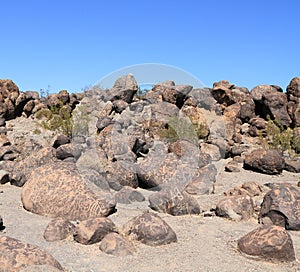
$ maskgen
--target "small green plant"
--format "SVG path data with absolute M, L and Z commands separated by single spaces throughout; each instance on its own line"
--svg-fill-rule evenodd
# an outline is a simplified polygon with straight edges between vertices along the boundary
M 49 108 L 42 109 L 36 113 L 36 118 L 41 120 L 38 124 L 40 125 L 39 126 L 45 129 L 62 133 L 68 136 L 72 136 L 72 118 L 70 110 L 68 106 L 63 106 L 63 103 L 61 103 L 57 106 L 52 106 Z
M 270 149 L 275 149 L 279 151 L 287 151 L 291 154 L 296 152 L 295 151 L 296 147 L 299 145 L 300 141 L 300 136 L 298 132 L 297 128 L 291 129 L 293 128 L 287 128 L 281 124 L 279 120 L 275 119 L 276 120 L 272 120 L 269 116 L 267 116 L 266 135 L 264 138 L 261 132 L 259 135 L 260 141 L 263 147 Z

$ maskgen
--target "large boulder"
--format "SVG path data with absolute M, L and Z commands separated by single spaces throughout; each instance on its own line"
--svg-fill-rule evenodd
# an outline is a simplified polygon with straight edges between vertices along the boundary
M 286 262 L 295 260 L 295 253 L 292 240 L 288 232 L 284 228 L 277 226 L 263 226 L 259 228 L 252 231 L 244 236 L 238 240 L 238 249 L 242 252 L 253 257 L 257 257 L 263 260 L 272 261 L 286 261 Z
M 269 116 L 272 120 L 277 119 L 282 125 L 289 126 L 292 121 L 288 113 L 288 102 L 287 97 L 285 93 L 283 93 L 282 89 L 276 86 L 272 85 L 259 85 L 252 89 L 251 93 L 256 105 L 256 114 L 266 119 Z
M 276 184 L 264 197 L 261 207 L 259 217 L 259 221 L 269 223 L 271 219 L 272 224 L 284 227 L 289 230 L 300 230 L 300 218 L 299 214 L 300 204 L 300 190 L 296 187 L 291 184 L 286 183 L 284 184 Z
M 283 171 L 284 167 L 284 160 L 283 158 L 278 151 L 274 150 L 257 149 L 253 151 L 250 154 L 245 157 L 244 166 L 245 169 L 251 170 L 259 172 L 266 174 L 273 175 L 279 174 Z
M 177 242 L 177 237 L 175 233 L 171 227 L 162 219 L 158 215 L 148 212 L 146 212 L 141 215 L 137 216 L 128 222 L 123 228 L 124 234 L 147 245 L 154 246 L 168 244 L 173 242 Z
M 289 113 L 293 121 L 293 124 L 297 126 L 300 126 L 300 78 L 298 77 L 296 77 L 292 79 L 287 87 L 287 95 L 289 102 L 288 107 Z
M 105 93 L 103 95 L 104 100 L 106 101 L 110 100 L 111 101 L 118 100 L 122 100 L 128 103 L 131 103 L 135 93 L 138 91 L 138 86 L 136 81 L 133 75 L 131 74 L 127 74 L 129 75 L 122 76 L 116 80 L 113 87 Z
M 59 262 L 53 258 L 50 254 L 38 247 L 30 244 L 24 243 L 16 239 L 6 236 L 0 237 L 0 271 L 11 272 L 22 271 L 20 270 L 24 269 L 29 266 L 38 265 L 48 265 L 52 267 L 56 268 L 60 271 L 63 271 L 63 269 Z
M 38 214 L 51 217 L 61 217 L 70 220 L 83 220 L 98 216 L 106 216 L 115 211 L 115 204 L 113 201 L 105 199 L 106 198 L 101 199 L 88 189 L 82 176 L 81 176 L 74 163 L 58 162 L 44 165 L 32 171 L 26 183 L 23 187 L 21 196 L 23 205 L 26 210 Z

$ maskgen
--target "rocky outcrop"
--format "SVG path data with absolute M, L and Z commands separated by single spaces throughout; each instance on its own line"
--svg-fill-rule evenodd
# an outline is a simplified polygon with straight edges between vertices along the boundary
M 30 244 L 28 244 L 7 236 L 0 237 L 0 267 L 1 271 L 12 272 L 20 271 L 25 268 L 29 266 L 36 265 L 48 265 L 52 267 L 56 268 L 60 271 L 63 271 L 63 269 L 59 262 L 53 258 L 50 254 L 38 247 Z
M 56 163 L 48 164 L 35 169 L 31 173 L 22 189 L 22 202 L 25 209 L 34 213 L 50 217 L 61 217 L 70 220 L 83 220 L 98 216 L 106 216 L 113 212 L 114 212 L 115 204 L 112 200 L 101 199 L 88 189 L 83 179 L 77 169 L 75 163 L 57 162 Z
M 272 261 L 284 261 L 289 262 L 295 260 L 295 253 L 292 240 L 288 232 L 284 228 L 277 226 L 264 226 L 250 232 L 238 240 L 238 249 L 242 252 L 250 256 L 257 257 L 263 260 Z

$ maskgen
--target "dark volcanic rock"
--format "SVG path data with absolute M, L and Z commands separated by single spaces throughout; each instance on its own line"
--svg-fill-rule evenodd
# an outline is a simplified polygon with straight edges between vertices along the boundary
M 113 87 L 105 93 L 103 94 L 103 98 L 105 101 L 109 101 L 122 100 L 128 103 L 131 103 L 135 93 L 138 91 L 138 86 L 136 81 L 133 75 L 129 74 L 125 76 L 122 76 L 116 80 Z
M 28 244 L 7 236 L 0 237 L 0 270 L 7 272 L 14 272 L 19 271 L 28 266 L 37 265 L 48 265 L 56 268 L 63 272 L 63 269 L 59 262 L 53 258 L 50 254 L 36 246 Z
M 109 199 L 101 198 L 101 199 L 88 189 L 83 179 L 77 169 L 75 163 L 58 162 L 50 164 L 47 164 L 34 170 L 28 178 L 28 180 L 22 189 L 22 202 L 25 209 L 34 213 L 51 217 L 61 217 L 70 220 L 83 220 L 98 216 L 106 216 L 115 211 L 115 203 Z
M 141 202 L 145 201 L 145 197 L 139 192 L 131 187 L 127 186 L 123 186 L 122 189 L 115 194 L 115 199 L 117 203 L 129 204 L 135 202 Z
M 143 214 L 136 217 L 129 221 L 123 228 L 124 233 L 132 238 L 141 242 L 148 245 L 153 246 L 168 244 L 173 242 L 177 242 L 177 237 L 175 233 L 169 225 L 162 219 L 158 215 L 148 212 L 143 213 Z
M 175 216 L 179 216 L 189 214 L 200 214 L 200 207 L 198 201 L 192 196 L 185 192 L 186 191 L 181 192 L 173 188 L 173 192 L 168 190 L 164 190 L 160 192 L 156 192 L 149 196 L 150 208 L 156 211 L 170 214 Z
M 44 238 L 45 240 L 50 242 L 54 241 L 63 240 L 67 238 L 68 236 L 73 234 L 75 227 L 70 221 L 60 218 L 56 218 L 52 220 L 47 226 L 44 233 Z
M 284 170 L 285 169 L 287 171 L 295 173 L 300 173 L 300 160 L 295 158 L 284 158 L 285 164 Z
M 97 218 L 93 218 L 82 221 L 76 226 L 74 233 L 74 240 L 78 242 L 79 243 L 87 245 L 88 244 L 92 244 L 100 242 L 107 234 L 113 232 L 117 232 L 116 226 L 115 225 L 110 219 L 103 217 L 95 217 Z
M 289 230 L 300 230 L 300 218 L 299 214 L 300 204 L 300 193 L 299 188 L 287 183 L 282 184 L 275 184 L 271 190 L 264 197 L 259 216 L 259 220 L 262 222 L 269 222 L 265 219 L 270 219 L 273 224 L 284 227 Z
M 284 168 L 284 160 L 282 156 L 280 155 L 278 151 L 274 150 L 257 149 L 253 151 L 250 154 L 245 157 L 244 166 L 245 169 L 251 170 L 264 173 L 264 174 L 268 174 L 273 175 L 280 174 Z
M 253 215 L 254 211 L 254 207 L 252 199 L 247 195 L 238 195 L 236 196 L 230 196 L 225 198 L 218 203 L 216 207 L 216 215 L 222 217 L 228 218 L 230 219 L 239 221 L 240 220 L 249 220 Z
M 252 231 L 238 240 L 238 249 L 242 252 L 248 255 L 253 256 L 259 257 L 261 259 L 271 261 L 295 261 L 295 253 L 292 240 L 288 232 L 284 228 L 277 226 L 264 226 L 259 228 Z
M 110 254 L 116 256 L 124 256 L 133 255 L 136 251 L 136 250 L 131 242 L 121 235 L 117 233 L 112 232 L 112 233 L 107 234 L 102 240 L 100 244 L 100 250 L 106 253 L 106 254 Z

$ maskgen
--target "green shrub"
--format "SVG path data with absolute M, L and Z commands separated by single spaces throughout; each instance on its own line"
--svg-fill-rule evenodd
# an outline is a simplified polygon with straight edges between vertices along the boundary
M 296 147 L 300 144 L 300 136 L 297 128 L 291 129 L 293 128 L 287 128 L 281 124 L 279 120 L 272 120 L 268 115 L 267 120 L 268 118 L 266 129 L 266 135 L 267 136 L 263 137 L 261 132 L 259 136 L 261 143 L 265 148 L 271 149 L 275 149 L 279 151 L 287 151 L 291 154 L 294 154 L 295 152 Z

